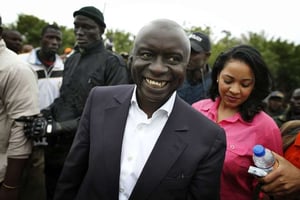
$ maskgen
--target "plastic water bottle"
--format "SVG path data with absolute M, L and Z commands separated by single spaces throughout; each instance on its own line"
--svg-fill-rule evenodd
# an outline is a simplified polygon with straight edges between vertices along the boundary
M 273 170 L 273 169 L 276 165 L 277 162 L 271 150 L 268 149 L 261 145 L 255 145 L 253 148 L 253 159 L 255 166 L 262 169 L 266 172 L 268 173 Z

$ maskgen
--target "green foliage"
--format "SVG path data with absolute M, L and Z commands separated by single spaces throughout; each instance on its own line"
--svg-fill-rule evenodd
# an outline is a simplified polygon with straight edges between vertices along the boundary
M 10 24 L 6 26 L 7 28 L 11 29 L 15 29 L 19 31 L 24 37 L 24 39 L 23 43 L 26 44 L 30 44 L 36 47 L 40 46 L 41 32 L 44 26 L 45 26 L 49 23 L 36 17 L 32 15 L 20 14 L 16 23 L 17 24 Z M 61 26 L 55 23 L 55 24 L 59 26 L 62 32 L 63 38 L 63 40 L 61 48 L 59 52 L 60 53 L 64 52 L 63 51 L 66 47 L 70 47 L 72 48 L 74 46 L 75 38 L 73 31 L 73 29 L 68 29 L 67 27 Z
M 105 37 L 108 39 L 112 40 L 114 44 L 114 50 L 118 53 L 120 53 L 125 52 L 129 54 L 132 47 L 134 38 L 132 34 L 127 32 L 128 33 L 118 30 L 107 29 L 106 32 Z
M 238 44 L 248 44 L 253 46 L 261 52 L 273 75 L 275 82 L 275 89 L 278 89 L 289 95 L 294 88 L 300 87 L 300 46 L 286 41 L 279 38 L 274 38 L 268 39 L 264 32 L 257 33 L 249 32 L 240 36 L 239 38 L 233 37 L 230 31 L 223 31 L 224 36 L 216 41 L 210 27 L 199 27 L 193 26 L 191 27 L 185 27 L 187 34 L 195 31 L 199 31 L 205 33 L 210 36 L 212 44 L 212 50 L 209 63 L 211 67 L 219 54 L 229 48 Z M 39 46 L 41 28 L 46 25 L 47 22 L 31 15 L 20 14 L 16 23 L 6 25 L 5 27 L 17 30 L 25 36 L 25 43 L 33 44 L 35 47 Z M 133 43 L 134 38 L 135 36 L 130 33 L 119 30 L 106 29 L 105 39 L 111 39 L 114 44 L 114 48 L 117 53 L 124 53 L 122 52 L 130 53 Z M 73 30 L 63 26 L 60 26 L 63 34 L 63 41 L 61 51 L 61 53 L 65 47 L 74 47 L 75 38 Z
M 39 46 L 40 42 L 41 35 L 41 31 L 44 26 L 47 25 L 47 22 L 36 17 L 32 15 L 28 15 L 20 14 L 17 23 L 17 27 L 16 27 L 19 32 L 25 36 L 25 38 L 24 42 L 30 44 L 31 44 L 35 47 Z
M 62 53 L 65 48 L 70 47 L 68 48 L 72 48 L 74 47 L 75 39 L 74 31 L 75 30 L 71 29 L 66 28 L 68 27 L 60 26 L 62 33 L 62 40 L 63 38 L 62 46 L 60 52 Z

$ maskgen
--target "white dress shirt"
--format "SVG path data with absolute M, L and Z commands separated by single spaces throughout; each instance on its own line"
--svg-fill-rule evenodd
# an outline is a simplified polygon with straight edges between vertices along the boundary
M 119 187 L 119 200 L 128 200 L 131 193 L 138 179 L 149 156 L 172 110 L 175 102 L 176 92 L 174 92 L 167 102 L 154 112 L 151 118 L 148 119 L 147 114 L 139 108 L 136 97 L 136 89 L 135 87 L 133 94 L 126 124 L 122 147 L 121 160 L 121 169 Z

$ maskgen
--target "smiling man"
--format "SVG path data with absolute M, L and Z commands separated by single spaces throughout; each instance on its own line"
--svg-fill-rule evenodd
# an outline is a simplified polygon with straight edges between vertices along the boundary
M 66 161 L 56 189 L 55 200 L 114 199 L 124 200 L 131 199 L 147 199 L 151 200 L 164 199 L 202 199 L 215 200 L 219 199 L 220 183 L 220 178 L 226 147 L 225 133 L 220 127 L 198 112 L 177 96 L 176 91 L 183 81 L 186 67 L 189 59 L 190 49 L 189 40 L 181 26 L 170 20 L 163 19 L 153 21 L 142 28 L 135 39 L 133 50 L 129 62 L 133 79 L 137 84 L 102 87 L 95 87 L 89 95 L 72 147 Z

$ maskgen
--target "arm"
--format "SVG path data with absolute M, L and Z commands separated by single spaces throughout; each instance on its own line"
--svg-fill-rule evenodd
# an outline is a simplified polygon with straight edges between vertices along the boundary
M 64 164 L 64 166 L 56 188 L 54 200 L 72 200 L 76 198 L 78 192 L 83 179 L 86 173 L 88 167 L 89 157 L 89 124 L 90 119 L 89 118 L 91 106 L 91 97 L 89 97 L 82 115 L 80 123 L 73 142 L 72 146 Z
M 20 185 L 20 178 L 27 159 L 18 159 L 8 158 L 7 169 L 4 181 L 3 180 L 2 186 L 0 190 L 0 199 L 2 199 L 13 200 L 18 198 L 18 192 Z
M 220 200 L 220 188 L 221 174 L 224 161 L 225 157 L 226 147 L 226 140 L 224 131 L 223 130 L 218 133 L 214 143 L 211 147 L 210 151 L 206 159 L 204 159 L 200 162 L 196 173 L 190 185 L 189 193 L 188 196 L 188 200 L 193 199 Z
M 7 85 L 4 85 L 4 93 L 2 97 L 7 113 L 7 124 L 10 124 L 9 129 L 7 145 L 6 153 L 7 157 L 7 165 L 3 182 L 0 191 L 0 199 L 15 200 L 18 196 L 18 189 L 21 187 L 20 182 L 25 163 L 31 152 L 31 142 L 25 136 L 23 130 L 23 123 L 14 121 L 22 115 L 28 116 L 37 114 L 39 112 L 38 105 L 38 90 L 33 72 L 26 66 L 14 69 L 12 65 L 12 70 L 10 74 L 10 79 L 6 80 Z
M 279 163 L 279 167 L 275 169 L 261 180 L 264 184 L 261 189 L 266 193 L 272 196 L 278 197 L 282 197 L 283 199 L 287 199 L 290 197 L 296 197 L 300 195 L 300 170 L 284 158 L 281 156 L 273 152 L 275 156 Z

